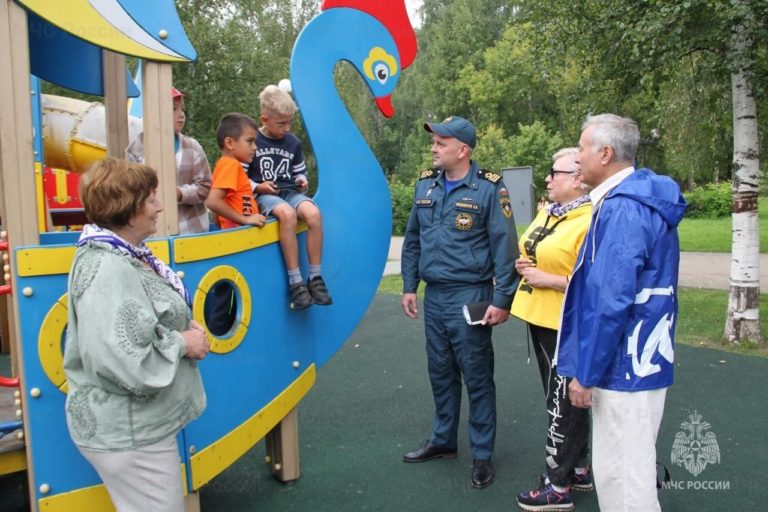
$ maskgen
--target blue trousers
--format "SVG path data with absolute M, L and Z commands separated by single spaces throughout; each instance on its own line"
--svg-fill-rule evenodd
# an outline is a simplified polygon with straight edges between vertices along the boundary
M 474 459 L 486 460 L 491 458 L 494 448 L 496 428 L 496 391 L 493 377 L 494 367 L 494 354 L 491 336 L 492 328 L 480 325 L 470 326 L 464 319 L 462 309 L 463 305 L 491 299 L 492 283 L 474 285 L 462 284 L 428 283 L 425 292 L 424 308 L 428 369 L 435 405 L 432 434 L 429 443 L 453 449 L 457 447 L 457 436 L 462 394 L 462 377 L 466 386 L 469 402 L 469 437 Z

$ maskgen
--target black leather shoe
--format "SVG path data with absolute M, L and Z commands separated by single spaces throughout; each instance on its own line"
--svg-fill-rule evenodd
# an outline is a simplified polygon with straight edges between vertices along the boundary
M 474 488 L 482 489 L 492 484 L 494 480 L 494 470 L 490 460 L 474 460 L 471 477 L 471 483 Z
M 423 462 L 439 458 L 456 458 L 458 452 L 454 449 L 451 449 L 441 446 L 426 443 L 424 446 L 416 450 L 405 454 L 402 459 L 404 462 L 413 463 Z

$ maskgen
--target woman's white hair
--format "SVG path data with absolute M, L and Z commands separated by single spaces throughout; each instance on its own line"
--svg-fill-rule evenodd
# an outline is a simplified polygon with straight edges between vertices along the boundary
M 573 166 L 575 167 L 573 171 L 574 173 L 579 174 L 578 159 L 579 149 L 575 147 L 571 147 L 569 148 L 563 148 L 559 150 L 553 154 L 552 159 L 553 163 L 562 158 L 565 157 L 573 156 Z M 593 188 L 582 182 L 580 186 L 581 190 L 586 193 L 590 191 Z

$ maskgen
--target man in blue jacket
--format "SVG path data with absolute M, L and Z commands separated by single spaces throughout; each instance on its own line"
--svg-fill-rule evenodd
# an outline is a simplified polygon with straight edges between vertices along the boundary
M 415 188 L 414 203 L 406 229 L 402 254 L 403 295 L 401 305 L 407 317 L 414 319 L 418 316 L 416 293 L 420 280 L 427 283 L 424 301 L 428 367 L 435 405 L 432 433 L 424 446 L 403 456 L 404 462 L 417 463 L 439 458 L 456 458 L 463 376 L 469 400 L 469 434 L 474 462 L 470 482 L 476 488 L 485 488 L 493 482 L 494 474 L 491 459 L 494 449 L 496 426 L 496 397 L 494 379 L 494 353 L 491 338 L 492 326 L 506 321 L 518 279 L 513 263 L 518 256 L 517 239 L 509 195 L 499 175 L 481 169 L 470 157 L 477 141 L 474 126 L 464 118 L 453 116 L 440 123 L 427 123 L 424 128 L 432 134 L 432 156 L 436 167 L 422 172 Z M 468 325 L 463 315 L 463 305 L 485 302 L 486 308 L 481 325 Z
M 677 319 L 677 297 L 679 254 L 677 227 L 687 206 L 676 183 L 647 169 L 635 170 L 633 163 L 640 137 L 635 121 L 610 114 L 587 117 L 579 143 L 582 181 L 594 188 L 590 194 L 593 205 L 592 220 L 566 293 L 556 359 L 558 373 L 573 379 L 568 392 L 575 407 L 593 408 L 593 462 L 595 482 L 601 511 L 660 511 L 656 489 L 656 438 L 663 413 L 666 390 L 673 383 L 674 331 Z M 557 501 L 556 493 L 551 491 L 546 499 Z

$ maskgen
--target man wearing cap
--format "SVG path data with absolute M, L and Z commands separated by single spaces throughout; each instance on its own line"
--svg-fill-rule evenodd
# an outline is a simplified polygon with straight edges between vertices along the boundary
M 432 134 L 432 154 L 435 167 L 421 173 L 415 188 L 414 203 L 406 229 L 401 261 L 404 286 L 401 304 L 406 316 L 415 320 L 418 315 L 416 292 L 420 280 L 426 283 L 424 303 L 428 368 L 435 405 L 432 434 L 422 447 L 403 456 L 403 462 L 415 463 L 440 458 L 455 458 L 457 454 L 457 436 L 462 392 L 461 383 L 463 376 L 469 399 L 469 437 L 474 461 L 471 476 L 472 487 L 483 488 L 493 483 L 494 473 L 491 461 L 495 442 L 496 416 L 495 384 L 493 379 L 494 355 L 491 337 L 492 326 L 506 321 L 519 277 L 514 269 L 514 262 L 518 256 L 517 239 L 509 195 L 499 175 L 482 169 L 470 158 L 477 141 L 474 126 L 465 119 L 453 115 L 441 123 L 425 123 L 424 129 Z M 488 302 L 481 325 L 468 325 L 463 314 L 463 305 Z
M 209 221 L 208 212 L 205 206 L 205 201 L 211 188 L 211 170 L 205 153 L 202 147 L 194 138 L 181 134 L 185 124 L 185 113 L 184 94 L 172 86 L 171 93 L 173 104 L 174 136 L 177 186 L 176 192 L 178 211 L 179 234 L 186 234 L 207 232 L 209 228 Z M 129 145 L 126 149 L 126 159 L 135 162 L 144 163 L 144 156 L 143 133 L 140 133 Z

